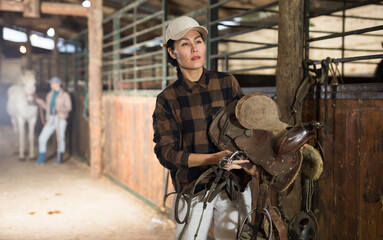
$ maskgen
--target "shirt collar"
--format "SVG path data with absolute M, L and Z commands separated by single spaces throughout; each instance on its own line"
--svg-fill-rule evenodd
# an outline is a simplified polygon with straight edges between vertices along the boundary
M 195 88 L 199 86 L 205 88 L 209 87 L 208 86 L 209 80 L 208 74 L 207 76 L 207 71 L 204 67 L 203 69 L 203 73 L 198 81 L 194 82 L 189 80 L 185 78 L 182 78 L 181 81 L 185 88 L 190 92 L 194 91 L 193 90 L 193 88 Z

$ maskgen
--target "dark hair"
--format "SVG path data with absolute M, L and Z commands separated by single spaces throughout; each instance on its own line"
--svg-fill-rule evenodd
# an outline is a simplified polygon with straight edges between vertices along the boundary
M 167 56 L 168 62 L 172 65 L 176 67 L 178 67 L 178 63 L 177 60 L 171 57 L 168 51 L 167 52 Z M 166 44 L 166 50 L 168 50 L 168 48 L 172 49 L 174 52 L 174 46 L 175 40 L 169 39 L 167 43 Z
M 174 52 L 174 46 L 175 40 L 169 39 L 167 43 L 166 44 L 167 59 L 169 63 L 177 68 L 177 76 L 180 80 L 182 77 L 182 72 L 179 66 L 177 59 L 172 58 L 170 55 L 168 51 L 168 48 L 172 49 Z

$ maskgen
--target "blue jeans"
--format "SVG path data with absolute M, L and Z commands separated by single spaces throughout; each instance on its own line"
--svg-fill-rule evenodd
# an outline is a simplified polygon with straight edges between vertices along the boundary
M 65 152 L 65 133 L 67 124 L 67 120 L 65 119 L 59 119 L 57 115 L 53 116 L 50 116 L 46 124 L 43 128 L 40 134 L 38 139 L 39 149 L 39 153 L 45 153 L 46 151 L 47 146 L 47 142 L 53 133 L 55 131 L 56 131 L 57 143 L 58 152 L 63 153 Z

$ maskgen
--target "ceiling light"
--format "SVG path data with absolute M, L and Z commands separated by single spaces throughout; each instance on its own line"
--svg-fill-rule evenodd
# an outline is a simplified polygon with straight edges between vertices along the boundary
M 92 5 L 91 4 L 89 0 L 85 0 L 82 2 L 82 6 L 86 8 L 88 8 Z
M 55 30 L 53 28 L 49 28 L 47 31 L 47 35 L 51 37 L 53 37 L 55 34 Z
M 25 46 L 22 45 L 22 47 L 21 45 L 19 49 L 22 54 L 25 54 L 27 50 Z

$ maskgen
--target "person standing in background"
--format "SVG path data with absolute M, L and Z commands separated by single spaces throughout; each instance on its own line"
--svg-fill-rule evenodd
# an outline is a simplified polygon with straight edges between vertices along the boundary
M 45 109 L 46 113 L 45 119 L 46 123 L 43 128 L 39 136 L 38 140 L 39 150 L 38 159 L 36 164 L 43 164 L 45 161 L 45 156 L 47 147 L 47 143 L 52 134 L 56 131 L 57 141 L 57 155 L 55 163 L 58 164 L 62 163 L 62 159 L 65 151 L 65 133 L 67 125 L 67 120 L 69 113 L 72 109 L 72 103 L 69 94 L 63 90 L 61 86 L 62 82 L 59 77 L 52 77 L 48 82 L 50 85 L 51 91 L 47 94 L 45 102 L 43 99 L 37 98 L 36 101 L 41 108 Z

